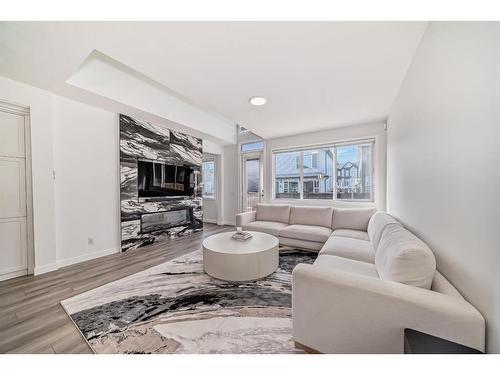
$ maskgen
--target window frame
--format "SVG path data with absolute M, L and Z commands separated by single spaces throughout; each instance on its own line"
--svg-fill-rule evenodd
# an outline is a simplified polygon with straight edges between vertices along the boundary
M 213 157 L 202 160 L 202 183 L 203 181 L 202 198 L 205 199 L 216 200 L 217 194 L 217 165 L 215 157 Z M 213 192 L 210 196 L 206 196 L 205 193 L 205 182 L 203 170 L 205 162 L 206 163 L 213 163 Z
M 243 154 L 247 153 L 262 152 L 264 149 L 265 143 L 264 145 L 264 140 L 257 140 L 259 141 L 255 141 L 243 142 L 239 144 L 239 152 Z M 248 146 L 249 145 L 259 145 L 260 147 L 247 150 L 243 150 L 244 146 Z
M 343 202 L 366 203 L 374 203 L 376 194 L 375 177 L 375 158 L 376 136 L 364 138 L 322 144 L 308 145 L 294 147 L 274 149 L 271 150 L 272 166 L 271 178 L 272 180 L 272 191 L 271 199 L 283 201 L 332 201 Z M 346 176 L 339 176 L 339 171 L 337 167 L 337 148 L 342 146 L 357 145 L 363 144 L 371 144 L 371 190 L 369 199 L 341 199 L 337 198 L 337 184 L 338 180 Z M 332 160 L 333 166 L 332 180 L 333 188 L 333 199 L 305 199 L 303 194 L 304 168 L 303 162 L 304 152 L 322 148 L 331 148 L 333 152 L 333 156 Z M 276 197 L 276 154 L 285 153 L 291 153 L 294 152 L 299 153 L 299 168 L 300 173 L 299 184 L 299 189 L 300 197 L 296 198 L 282 198 Z

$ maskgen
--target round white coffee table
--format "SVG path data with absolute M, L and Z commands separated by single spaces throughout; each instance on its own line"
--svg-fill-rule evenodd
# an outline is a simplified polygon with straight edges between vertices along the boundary
M 231 237 L 235 232 L 225 232 L 210 236 L 203 241 L 203 259 L 204 269 L 207 274 L 218 279 L 230 281 L 250 281 L 263 278 L 271 274 L 277 269 L 279 261 L 279 239 L 266 233 L 252 232 L 253 237 L 245 241 L 232 240 Z

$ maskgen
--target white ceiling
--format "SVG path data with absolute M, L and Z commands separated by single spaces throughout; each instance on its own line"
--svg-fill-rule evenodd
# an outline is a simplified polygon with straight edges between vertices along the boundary
M 99 22 L 84 22 L 4 23 L 0 24 L 0 74 L 63 95 L 104 107 L 109 106 L 109 102 L 65 82 L 77 72 L 85 59 L 95 50 L 139 72 L 166 87 L 187 102 L 230 124 L 238 123 L 265 138 L 270 138 L 377 120 L 385 118 L 394 100 L 426 26 L 426 22 Z M 264 96 L 268 101 L 264 107 L 254 107 L 247 102 L 251 96 Z

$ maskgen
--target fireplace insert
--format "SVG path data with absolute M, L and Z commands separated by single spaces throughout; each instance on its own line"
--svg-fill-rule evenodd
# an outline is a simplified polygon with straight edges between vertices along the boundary
M 141 215 L 141 233 L 148 233 L 166 229 L 175 227 L 186 226 L 192 227 L 195 223 L 194 221 L 193 209 L 190 207 L 182 207 L 171 210 L 144 214 Z

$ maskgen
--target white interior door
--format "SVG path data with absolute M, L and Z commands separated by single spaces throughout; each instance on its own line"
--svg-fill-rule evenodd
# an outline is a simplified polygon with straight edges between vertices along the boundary
M 263 187 L 263 172 L 262 153 L 249 153 L 247 154 L 243 154 L 242 161 L 243 162 L 242 169 L 243 173 L 242 194 L 242 207 L 243 211 L 252 211 L 256 209 L 257 203 L 260 203 L 264 194 Z
M 26 168 L 25 115 L 0 109 L 0 280 L 28 274 L 28 240 L 27 219 Z

